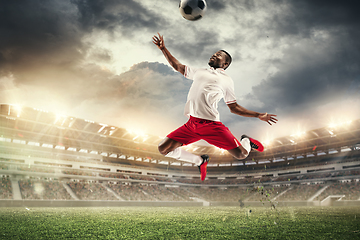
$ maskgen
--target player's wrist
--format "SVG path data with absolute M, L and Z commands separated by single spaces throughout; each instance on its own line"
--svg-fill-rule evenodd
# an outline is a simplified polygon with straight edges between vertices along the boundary
M 257 117 L 258 118 L 260 119 L 266 115 L 266 113 L 256 113 L 258 114 Z

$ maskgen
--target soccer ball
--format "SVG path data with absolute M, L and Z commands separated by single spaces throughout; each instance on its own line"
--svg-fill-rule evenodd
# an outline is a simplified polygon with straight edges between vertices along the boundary
M 197 20 L 202 18 L 202 17 L 205 13 L 207 6 L 205 0 L 181 0 L 179 4 L 179 9 L 181 14 L 185 19 L 193 21 Z

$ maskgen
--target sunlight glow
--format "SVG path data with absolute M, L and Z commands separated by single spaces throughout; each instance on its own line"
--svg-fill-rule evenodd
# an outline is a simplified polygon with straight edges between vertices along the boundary
M 56 116 L 55 120 L 53 124 L 55 124 L 59 122 L 62 127 L 64 123 L 65 123 L 67 116 L 60 114 L 56 114 Z
M 305 132 L 303 131 L 299 131 L 296 133 L 289 136 L 293 137 L 300 138 L 304 136 L 305 134 Z
M 11 105 L 11 107 L 9 108 L 9 112 L 10 112 L 10 108 L 12 108 L 13 108 L 16 113 L 17 117 L 20 117 L 22 108 L 20 107 L 22 106 L 16 105 Z
M 328 128 L 333 129 L 346 125 L 350 125 L 352 122 L 352 120 L 346 120 L 344 121 L 340 121 L 342 122 L 338 121 L 334 122 L 334 121 L 329 124 L 328 127 Z
M 133 135 L 134 135 L 134 136 L 132 140 L 141 139 L 143 143 L 144 142 L 150 137 L 145 133 L 145 132 L 140 129 L 134 129 L 136 130 L 131 129 L 127 129 L 127 133 L 128 132 Z
M 263 141 L 263 145 L 266 146 L 270 146 L 271 144 L 271 140 L 268 139 L 268 140 Z

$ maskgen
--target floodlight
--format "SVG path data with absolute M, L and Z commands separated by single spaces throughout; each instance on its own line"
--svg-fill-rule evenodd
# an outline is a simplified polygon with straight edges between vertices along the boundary
M 67 117 L 67 116 L 60 114 L 56 114 L 56 117 L 54 123 L 55 125 L 59 120 L 63 119 L 62 123 L 61 124 L 62 127 L 65 122 Z
M 99 134 L 104 128 L 108 126 L 109 125 L 105 124 L 99 123 L 100 126 L 102 126 L 98 131 Z
M 305 132 L 298 131 L 298 132 L 289 136 L 294 137 L 295 137 L 299 138 L 303 136 L 305 133 Z
M 134 140 L 136 140 L 139 136 L 140 135 L 136 135 L 133 139 Z
M 300 132 L 296 133 L 297 138 L 298 137 L 302 137 L 301 136 L 305 135 L 305 132 Z
M 13 107 L 16 113 L 17 113 L 17 117 L 20 117 L 21 111 L 22 110 L 21 106 L 17 105 L 13 105 Z
M 225 150 L 218 147 L 215 147 L 220 153 L 222 156 L 225 152 Z
M 270 146 L 271 142 L 271 140 L 265 140 L 264 142 L 263 140 L 263 144 L 266 146 Z
M 116 127 L 111 127 L 112 130 L 109 131 L 109 135 L 111 136 L 119 129 L 114 128 Z
M 134 129 L 136 130 L 132 129 L 126 129 L 128 133 L 129 132 L 131 134 L 137 135 L 137 137 L 143 136 L 147 136 L 144 131 L 143 131 L 140 129 Z
M 40 112 L 49 113 L 47 112 L 49 111 L 40 109 L 36 108 L 32 108 L 35 110 Z

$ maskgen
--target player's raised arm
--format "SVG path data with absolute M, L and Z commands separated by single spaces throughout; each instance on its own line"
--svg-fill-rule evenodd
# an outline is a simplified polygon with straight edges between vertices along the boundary
M 235 102 L 235 103 L 228 104 L 228 108 L 229 107 L 231 112 L 238 115 L 246 117 L 255 117 L 260 119 L 261 120 L 266 122 L 271 125 L 277 122 L 278 120 L 275 118 L 277 115 L 265 113 L 261 113 L 249 110 L 239 105 Z
M 165 46 L 163 36 L 158 33 L 158 36 L 154 35 L 152 39 L 153 39 L 153 43 L 161 50 L 165 57 L 168 61 L 171 66 L 177 71 L 184 75 L 185 71 L 185 65 L 181 64 L 176 58 L 172 56 Z

